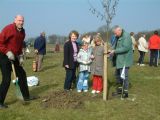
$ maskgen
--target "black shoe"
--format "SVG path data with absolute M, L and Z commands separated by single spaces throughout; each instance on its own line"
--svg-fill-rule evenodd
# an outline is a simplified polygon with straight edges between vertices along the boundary
M 128 98 L 128 93 L 124 93 L 123 96 L 123 98 Z
M 28 98 L 24 98 L 24 101 L 29 101 L 34 100 L 40 98 L 35 96 L 31 96 Z
M 0 109 L 4 109 L 9 107 L 8 106 L 4 104 L 0 104 Z
M 122 87 L 121 89 L 120 87 L 116 89 L 117 93 L 120 94 L 122 93 Z

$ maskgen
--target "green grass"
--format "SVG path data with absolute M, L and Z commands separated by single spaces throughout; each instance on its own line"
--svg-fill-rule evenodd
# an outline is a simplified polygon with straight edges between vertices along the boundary
M 131 98 L 136 97 L 135 101 L 125 100 L 120 100 L 120 98 L 112 98 L 111 95 L 115 88 L 114 83 L 115 80 L 114 75 L 114 69 L 109 64 L 108 72 L 109 88 L 109 101 L 102 101 L 102 94 L 94 100 L 89 100 L 84 101 L 84 106 L 80 109 L 72 109 L 44 108 L 42 105 L 42 100 L 41 98 L 24 105 L 22 102 L 17 100 L 15 94 L 15 86 L 11 83 L 5 102 L 9 105 L 9 109 L 0 110 L 0 120 L 160 120 L 160 92 L 159 88 L 160 84 L 160 68 L 148 67 L 150 66 L 141 67 L 134 65 L 130 70 L 129 77 L 131 84 L 129 91 Z M 32 67 L 33 55 L 30 55 L 29 59 L 26 60 L 24 67 L 27 73 L 27 76 L 31 76 L 34 75 L 38 77 L 40 81 L 40 85 L 35 87 L 30 88 L 30 93 L 33 95 L 38 95 L 42 97 L 47 95 L 54 91 L 59 91 L 63 90 L 63 88 L 65 73 L 63 66 L 62 68 L 63 53 L 54 53 L 48 52 L 45 57 L 43 65 L 44 71 L 42 72 L 32 72 Z M 135 62 L 138 58 L 138 54 L 136 51 L 135 56 Z M 148 62 L 148 54 L 146 56 L 145 62 Z M 92 96 L 90 90 L 86 95 Z M 76 93 L 75 89 L 73 92 Z

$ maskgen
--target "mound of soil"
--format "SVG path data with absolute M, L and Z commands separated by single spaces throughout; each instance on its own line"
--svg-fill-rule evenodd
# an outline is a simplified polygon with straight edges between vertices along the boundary
M 52 91 L 54 92 L 50 92 L 47 96 L 42 97 L 42 103 L 41 103 L 43 108 L 52 108 L 67 109 L 67 108 L 80 109 L 84 107 L 84 102 L 87 101 L 93 101 L 97 99 L 101 99 L 103 97 L 100 95 L 91 95 L 91 93 L 78 93 L 74 91 L 69 92 L 61 91 Z

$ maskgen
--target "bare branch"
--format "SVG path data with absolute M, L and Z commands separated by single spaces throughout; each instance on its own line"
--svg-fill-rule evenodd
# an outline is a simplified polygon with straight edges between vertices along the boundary
M 109 27 L 111 23 L 113 18 L 116 14 L 116 8 L 118 5 L 119 0 L 100 0 L 101 3 L 103 8 L 104 8 L 104 13 L 102 13 L 99 11 L 94 7 L 93 6 L 90 2 L 89 0 L 88 1 L 89 6 L 90 4 L 90 9 L 89 9 L 92 13 L 93 14 L 97 15 L 96 16 L 101 18 L 101 20 L 105 20 L 107 24 L 107 27 Z

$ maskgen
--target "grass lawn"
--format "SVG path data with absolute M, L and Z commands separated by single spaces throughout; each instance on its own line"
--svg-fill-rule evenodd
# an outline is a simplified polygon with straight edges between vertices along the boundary
M 129 78 L 131 85 L 129 92 L 130 100 L 120 100 L 120 97 L 114 99 L 111 95 L 115 88 L 114 83 L 115 80 L 114 75 L 114 68 L 112 68 L 110 64 L 108 69 L 109 91 L 109 97 L 108 101 L 102 101 L 102 94 L 94 96 L 91 93 L 91 88 L 88 93 L 77 93 L 75 89 L 67 95 L 63 92 L 63 88 L 65 73 L 63 66 L 62 68 L 63 53 L 57 53 L 47 52 L 47 56 L 46 54 L 43 65 L 43 72 L 32 72 L 32 67 L 33 55 L 31 54 L 25 62 L 24 67 L 28 76 L 36 76 L 39 78 L 40 82 L 39 86 L 29 88 L 31 95 L 37 95 L 41 97 L 34 101 L 24 104 L 23 102 L 16 99 L 15 90 L 15 85 L 11 84 L 5 101 L 10 107 L 7 109 L 0 110 L 0 120 L 160 120 L 160 74 L 160 67 L 154 68 L 156 67 L 143 66 L 145 67 L 136 66 L 136 61 L 138 58 L 138 53 L 137 51 L 134 53 L 135 57 L 135 63 L 129 72 Z M 47 96 L 51 96 L 48 100 L 48 104 L 43 102 L 44 98 L 47 98 Z M 70 103 L 76 104 L 73 107 L 67 106 Z M 148 53 L 146 56 L 145 62 L 148 63 Z M 136 100 L 131 101 L 132 97 Z

